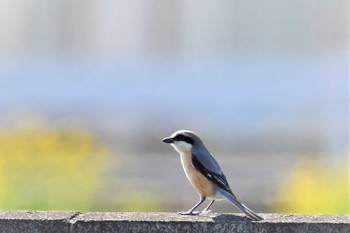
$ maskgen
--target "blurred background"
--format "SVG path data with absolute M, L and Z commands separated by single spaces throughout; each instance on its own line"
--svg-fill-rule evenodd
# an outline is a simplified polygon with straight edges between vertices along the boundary
M 240 200 L 258 212 L 319 213 L 349 213 L 349 83 L 349 5 L 347 0 L 329 1 L 312 0 L 232 1 L 189 1 L 133 0 L 129 1 L 11 0 L 0 0 L 0 209 L 108 211 L 176 211 L 187 210 L 199 200 L 183 173 L 178 154 L 160 140 L 179 129 L 189 129 L 197 132 L 220 163 L 234 192 Z M 219 202 L 212 207 L 215 212 L 237 212 L 228 202 Z

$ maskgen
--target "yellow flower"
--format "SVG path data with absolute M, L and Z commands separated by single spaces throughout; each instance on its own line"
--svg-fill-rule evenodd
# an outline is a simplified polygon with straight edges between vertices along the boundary
M 281 185 L 277 196 L 278 204 L 275 209 L 280 212 L 299 213 L 306 213 L 313 214 L 317 213 L 338 214 L 342 214 L 349 213 L 349 202 L 350 198 L 349 191 L 349 181 L 347 164 L 343 164 L 333 167 L 327 166 L 325 162 L 319 158 L 309 158 L 302 158 L 296 165 L 289 176 Z
M 67 132 L 59 130 L 39 129 L 28 129 L 24 130 L 17 130 L 0 133 L 0 209 L 32 209 L 89 210 L 95 193 L 101 183 L 100 180 L 101 166 L 104 161 L 107 151 L 105 147 L 96 143 L 95 139 L 87 132 L 79 130 Z

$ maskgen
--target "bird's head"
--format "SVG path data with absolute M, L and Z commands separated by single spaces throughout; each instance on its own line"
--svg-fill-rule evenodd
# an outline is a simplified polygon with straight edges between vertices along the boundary
M 202 143 L 201 139 L 193 132 L 188 130 L 179 130 L 174 133 L 169 137 L 164 138 L 162 141 L 165 143 L 171 144 L 176 150 L 180 153 L 191 151 L 193 147 Z

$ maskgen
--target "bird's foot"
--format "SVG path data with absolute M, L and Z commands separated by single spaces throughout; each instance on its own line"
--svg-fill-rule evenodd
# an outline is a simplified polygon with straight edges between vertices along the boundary
M 203 215 L 204 215 L 208 214 L 212 212 L 212 210 L 204 210 L 200 213 Z
M 185 211 L 183 212 L 178 212 L 178 214 L 183 215 L 199 215 L 200 212 L 196 211 Z

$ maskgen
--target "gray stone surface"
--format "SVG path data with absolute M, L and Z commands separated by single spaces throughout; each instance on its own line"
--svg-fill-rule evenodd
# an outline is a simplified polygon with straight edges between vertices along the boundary
M 69 232 L 71 225 L 69 220 L 79 214 L 78 212 L 70 212 L 48 211 L 0 211 L 0 233 L 8 233 L 17 232 L 24 233 L 29 232 L 33 233 L 46 232 L 58 233 L 59 232 Z
M 261 214 L 266 220 L 258 222 L 251 221 L 242 214 L 221 214 L 215 213 L 204 216 L 182 216 L 175 213 L 90 213 L 82 214 L 78 212 L 30 211 L 0 211 L 0 232 L 10 233 L 15 232 L 75 232 L 77 233 L 86 232 L 189 232 L 258 232 L 262 233 L 266 232 L 315 232 L 319 233 L 330 232 L 335 233 L 346 232 L 350 232 L 350 215 L 298 215 L 276 214 Z

